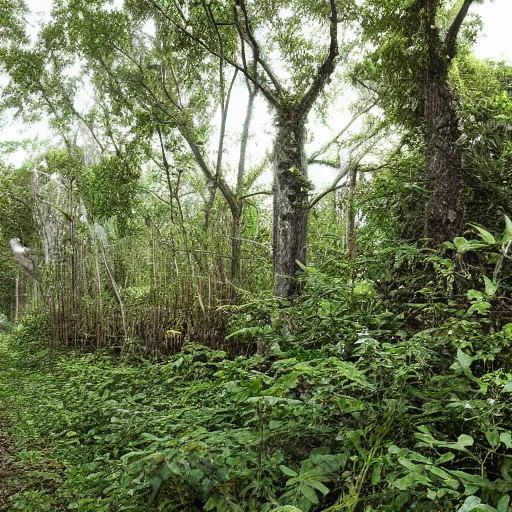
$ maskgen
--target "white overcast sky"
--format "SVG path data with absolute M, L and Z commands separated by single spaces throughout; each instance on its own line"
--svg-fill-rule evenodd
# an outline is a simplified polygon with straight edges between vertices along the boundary
M 471 11 L 479 14 L 484 24 L 484 31 L 475 47 L 475 55 L 480 58 L 491 58 L 497 60 L 504 60 L 512 64 L 512 38 L 510 24 L 512 17 L 512 0 L 485 0 L 484 4 L 474 5 Z M 51 137 L 51 133 L 44 133 L 48 130 L 47 123 L 40 123 L 36 126 L 28 126 L 5 119 L 0 129 L 0 142 L 25 139 L 38 137 L 43 140 Z M 48 19 L 52 0 L 25 0 L 32 12 L 39 12 Z M 245 109 L 245 99 L 240 98 L 240 105 L 232 105 L 231 109 L 240 115 Z M 18 152 L 12 159 L 14 164 L 20 164 L 24 157 L 23 152 Z M 256 122 L 258 129 L 262 129 L 265 122 L 263 116 L 260 123 Z M 259 140 L 253 140 L 254 145 L 259 145 Z M 326 176 L 322 181 L 330 178 Z M 0 88 L 2 81 L 0 79 Z M 117 3 L 122 1 L 116 0 Z

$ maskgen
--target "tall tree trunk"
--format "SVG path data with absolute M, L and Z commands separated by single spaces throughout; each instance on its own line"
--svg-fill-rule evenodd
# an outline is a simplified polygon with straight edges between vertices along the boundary
M 292 295 L 299 289 L 297 281 L 292 278 L 296 275 L 298 268 L 296 261 L 306 262 L 306 245 L 308 221 L 308 193 L 310 186 L 307 176 L 307 163 L 304 151 L 304 142 L 305 134 L 304 117 L 294 111 L 286 111 L 278 113 L 277 122 L 278 126 L 274 149 L 274 190 L 273 235 L 274 277 L 277 296 L 288 297 Z
M 462 135 L 459 102 L 456 94 L 449 87 L 446 65 L 442 63 L 434 63 L 428 71 L 425 83 L 425 105 L 424 109 L 425 121 L 424 129 L 427 149 L 426 158 L 426 173 L 427 185 L 430 192 L 425 209 L 425 235 L 433 240 L 434 244 L 439 244 L 461 234 L 463 228 L 465 209 L 465 197 L 463 185 L 463 151 L 460 143 Z
M 453 60 L 457 54 L 457 39 L 462 25 L 474 0 L 464 0 L 444 37 L 440 35 L 442 31 L 436 24 L 438 13 L 441 6 L 439 0 L 421 0 L 421 24 L 425 39 L 427 51 L 427 65 L 423 74 L 424 101 L 423 118 L 423 126 L 426 145 L 426 180 L 430 192 L 424 212 L 425 234 L 436 245 L 460 235 L 464 227 L 465 204 L 465 195 L 463 185 L 463 152 L 461 144 L 463 134 L 458 93 L 449 86 L 449 69 Z

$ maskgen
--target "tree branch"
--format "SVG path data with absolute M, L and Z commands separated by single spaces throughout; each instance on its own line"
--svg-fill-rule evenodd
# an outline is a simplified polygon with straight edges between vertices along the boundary
M 254 36 L 249 22 L 247 8 L 244 0 L 236 0 L 234 11 L 236 24 L 239 34 L 243 42 L 243 37 L 244 33 L 247 34 L 248 41 L 253 50 L 255 60 L 261 65 L 274 87 L 278 96 L 281 96 L 283 92 L 283 88 L 278 80 L 272 72 L 266 62 L 261 57 L 261 50 Z M 244 20 L 244 29 L 241 30 L 240 23 L 236 6 L 239 6 L 243 14 Z
M 313 83 L 304 96 L 299 106 L 299 110 L 303 115 L 309 112 L 324 86 L 327 81 L 335 69 L 335 59 L 339 54 L 337 28 L 338 24 L 338 16 L 336 4 L 336 0 L 330 0 L 331 9 L 330 22 L 330 40 L 329 53 L 326 59 L 319 69 Z
M 160 201 L 168 206 L 171 206 L 170 202 L 167 200 L 158 195 L 157 193 L 153 191 L 148 188 L 142 186 L 138 186 L 138 189 L 141 191 L 149 194 L 156 198 L 156 199 Z
M 462 24 L 468 13 L 470 7 L 475 0 L 464 0 L 464 2 L 456 16 L 446 35 L 445 42 L 446 53 L 452 60 L 456 55 L 456 43 L 459 32 Z
M 346 184 L 338 185 L 341 180 L 351 172 L 354 168 L 358 167 L 363 158 L 369 153 L 378 141 L 376 141 L 365 148 L 354 158 L 349 157 L 348 163 L 337 175 L 330 186 L 326 189 L 318 194 L 315 198 L 312 199 L 309 205 L 309 209 L 311 209 L 324 197 L 328 194 L 340 188 Z M 379 133 L 380 127 L 375 130 L 366 138 L 354 147 L 351 154 L 363 144 L 369 141 Z M 374 170 L 373 168 L 368 170 L 369 173 Z
M 338 157 L 336 161 L 331 161 L 323 159 L 313 158 L 315 159 L 308 159 L 308 165 L 316 164 L 317 165 L 323 165 L 331 168 L 338 169 L 340 164 L 339 163 L 339 159 Z
M 260 191 L 258 192 L 250 193 L 240 197 L 240 201 L 241 200 L 258 195 L 273 195 L 273 191 Z
M 308 163 L 320 163 L 314 161 L 327 150 L 330 146 L 338 141 L 348 130 L 357 119 L 368 112 L 378 103 L 374 102 L 368 106 L 359 112 L 343 127 L 341 131 L 336 134 L 329 142 L 313 153 L 311 155 L 308 159 Z
M 314 198 L 309 205 L 308 208 L 311 209 L 326 196 L 331 193 L 336 191 L 347 186 L 348 186 L 346 182 L 342 184 L 332 185 L 323 191 Z
M 236 192 L 238 196 L 242 189 L 243 181 L 245 174 L 246 158 L 248 142 L 254 106 L 254 102 L 258 91 L 256 87 L 251 88 L 248 81 L 249 95 L 245 118 L 242 130 L 240 150 L 236 186 Z
M 210 169 L 199 147 L 187 131 L 183 131 L 182 135 L 187 142 L 199 166 L 209 181 L 212 182 L 215 180 L 215 176 Z M 238 206 L 238 201 L 229 186 L 223 178 L 219 176 L 218 187 L 232 211 L 236 211 Z
M 162 8 L 155 0 L 148 0 L 160 14 L 184 35 L 215 57 L 220 58 L 220 53 L 211 48 L 202 40 L 191 33 L 185 28 L 178 23 L 169 15 Z M 259 88 L 270 103 L 274 106 L 279 106 L 279 101 L 269 89 L 255 77 L 250 74 L 248 70 L 238 64 L 226 56 L 224 56 L 224 60 L 233 67 L 244 74 L 255 86 Z

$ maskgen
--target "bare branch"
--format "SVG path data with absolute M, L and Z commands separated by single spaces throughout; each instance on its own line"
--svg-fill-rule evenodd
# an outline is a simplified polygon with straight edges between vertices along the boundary
M 347 182 L 342 184 L 332 185 L 323 191 L 314 198 L 311 202 L 308 208 L 311 209 L 327 195 L 340 189 L 348 186 Z
M 266 61 L 261 58 L 261 50 L 255 38 L 250 25 L 245 0 L 236 0 L 234 10 L 236 23 L 240 36 L 243 41 L 243 35 L 247 34 L 248 41 L 253 50 L 255 60 L 261 65 L 274 87 L 278 96 L 281 96 L 283 92 L 283 88 L 279 81 L 275 76 L 266 62 Z M 239 6 L 243 14 L 244 20 L 244 27 L 241 31 L 240 22 L 236 6 Z
M 352 118 L 329 142 L 313 153 L 311 155 L 308 160 L 308 163 L 317 163 L 319 162 L 314 162 L 317 157 L 321 155 L 328 150 L 330 146 L 336 143 L 349 129 L 358 118 L 367 113 L 378 103 L 374 102 L 356 114 Z
M 338 157 L 336 161 L 329 161 L 329 160 L 314 158 L 316 159 L 308 159 L 308 165 L 312 165 L 313 164 L 326 166 L 331 168 L 338 169 L 340 164 L 339 162 L 339 158 Z
M 168 206 L 170 206 L 170 202 L 160 196 L 156 193 L 150 189 L 142 186 L 139 186 L 138 189 L 143 192 L 147 193 L 151 195 Z
M 187 37 L 203 48 L 212 55 L 220 58 L 219 52 L 211 48 L 202 40 L 191 33 L 184 27 L 179 24 L 170 16 L 167 13 L 155 0 L 148 0 L 162 16 Z M 270 103 L 275 106 L 279 106 L 279 101 L 268 87 L 250 74 L 248 70 L 238 64 L 231 59 L 225 56 L 224 58 L 226 62 L 236 69 L 244 74 L 255 86 L 259 88 Z
M 258 191 L 260 192 L 256 192 L 245 195 L 240 197 L 240 200 L 247 199 L 247 198 L 259 195 L 273 195 L 273 191 Z
M 247 150 L 250 128 L 254 107 L 254 103 L 258 90 L 257 88 L 251 88 L 249 85 L 249 95 L 246 113 L 242 130 L 240 151 L 236 187 L 236 192 L 238 195 L 241 191 L 245 174 L 245 169 Z
M 211 196 L 206 206 L 205 213 L 205 227 L 208 228 L 210 213 L 215 201 L 216 191 L 217 190 L 222 173 L 222 164 L 227 118 L 229 105 L 232 91 L 238 72 L 236 69 L 235 71 L 226 95 L 224 92 L 224 86 L 221 87 L 222 94 L 221 105 L 221 123 L 218 146 L 217 153 L 217 158 L 215 174 L 215 178 L 212 184 Z
M 181 133 L 186 140 L 199 166 L 208 180 L 212 182 L 215 180 L 215 176 L 212 172 L 207 163 L 198 145 L 186 130 Z M 218 187 L 232 211 L 236 211 L 239 202 L 224 179 L 220 176 L 218 183 Z
M 380 139 L 379 137 L 376 141 L 374 141 L 365 148 L 353 159 L 350 155 L 347 165 L 341 169 L 329 187 L 321 192 L 314 198 L 310 201 L 309 208 L 311 209 L 322 199 L 328 194 L 346 185 L 345 184 L 339 185 L 340 181 L 356 168 L 359 167 L 361 161 L 375 146 Z M 358 148 L 365 143 L 371 141 L 375 136 L 379 134 L 381 127 L 377 127 L 369 136 L 363 139 L 360 143 L 355 146 L 351 152 L 351 155 Z M 375 170 L 369 168 L 368 172 Z

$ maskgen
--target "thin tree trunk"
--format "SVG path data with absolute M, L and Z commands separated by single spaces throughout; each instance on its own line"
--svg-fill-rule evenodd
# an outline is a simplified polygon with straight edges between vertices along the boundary
M 236 190 L 237 196 L 241 196 L 242 193 L 243 181 L 245 177 L 246 161 L 247 150 L 251 124 L 253 115 L 255 100 L 258 92 L 257 88 L 253 87 L 248 83 L 249 96 L 248 101 L 245 118 L 242 131 L 237 177 Z
M 98 254 L 97 246 L 93 238 L 92 240 L 93 244 L 94 258 L 96 274 L 96 281 L 98 296 L 97 304 L 98 312 L 96 327 L 97 348 L 99 349 L 105 340 L 105 332 L 104 321 L 105 323 L 103 304 L 103 288 L 101 276 L 100 265 Z
M 241 257 L 242 241 L 240 236 L 241 234 L 242 202 L 241 201 L 240 206 L 238 210 L 232 212 L 231 247 L 231 259 L 230 278 L 232 283 L 236 284 L 240 276 L 241 268 Z
M 348 257 L 351 260 L 355 259 L 357 252 L 357 242 L 355 226 L 356 215 L 355 196 L 355 192 L 357 183 L 358 167 L 354 165 L 350 172 L 349 192 L 347 214 L 347 231 L 346 235 L 347 239 Z
M 121 317 L 123 333 L 123 345 L 121 348 L 121 353 L 123 353 L 126 346 L 127 339 L 128 335 L 125 312 L 124 304 L 122 299 L 118 285 L 108 263 L 102 241 L 100 239 L 99 243 L 103 261 L 108 275 L 110 279 L 113 290 L 119 305 Z
M 14 320 L 15 324 L 19 324 L 19 307 L 20 303 L 19 296 L 19 274 L 17 271 L 15 278 L 15 309 Z
M 247 150 L 251 124 L 253 115 L 255 99 L 258 91 L 257 88 L 251 86 L 250 82 L 247 79 L 247 84 L 249 95 L 243 127 L 241 141 L 238 168 L 235 192 L 236 198 L 236 204 L 230 205 L 230 209 L 232 218 L 231 231 L 231 259 L 230 278 L 232 283 L 236 285 L 241 273 L 241 265 L 242 243 L 241 235 L 242 223 L 242 218 L 244 203 L 241 197 L 246 172 L 246 164 Z M 232 296 L 236 296 L 236 291 L 234 287 L 232 290 Z M 256 62 L 252 65 L 255 69 Z
M 308 193 L 310 186 L 307 176 L 307 163 L 304 152 L 304 141 L 305 135 L 304 116 L 296 116 L 295 112 L 285 111 L 278 116 L 278 129 L 274 149 L 274 191 L 273 236 L 274 276 L 277 296 L 289 297 L 298 291 L 299 287 L 297 281 L 292 278 L 296 275 L 298 268 L 296 261 L 306 262 L 306 246 L 309 204 L 308 199 Z

